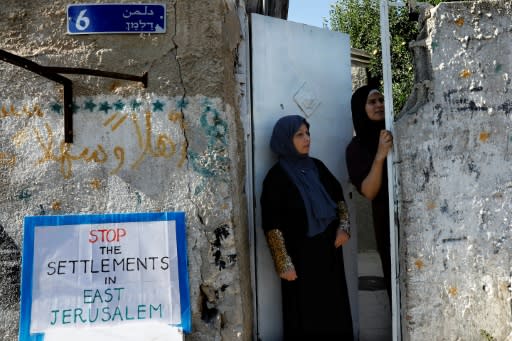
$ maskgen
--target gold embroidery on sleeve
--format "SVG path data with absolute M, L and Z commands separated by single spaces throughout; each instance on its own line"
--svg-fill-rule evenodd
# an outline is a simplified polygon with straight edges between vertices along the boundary
M 282 233 L 279 229 L 273 229 L 265 233 L 266 237 L 272 256 L 277 273 L 281 274 L 287 271 L 295 269 L 290 257 L 287 252 L 285 245 L 284 237 Z

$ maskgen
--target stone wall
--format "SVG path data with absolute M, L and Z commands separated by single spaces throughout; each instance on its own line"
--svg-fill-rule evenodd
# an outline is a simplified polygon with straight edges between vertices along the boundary
M 417 83 L 412 97 L 414 101 L 395 124 L 396 164 L 398 183 L 402 308 L 403 340 L 512 340 L 511 286 L 512 224 L 512 87 L 510 77 L 512 70 L 512 10 L 510 1 L 474 2 L 452 2 L 427 10 L 421 39 L 413 44 L 416 54 Z
M 23 220 L 24 216 L 125 212 L 186 211 L 186 220 L 193 331 L 187 340 L 249 340 L 252 336 L 252 309 L 241 309 L 252 305 L 248 254 L 246 204 L 243 187 L 245 181 L 244 140 L 240 108 L 243 95 L 237 80 L 246 68 L 237 58 L 237 50 L 243 39 L 239 17 L 244 18 L 245 11 L 237 1 L 225 0 L 203 1 L 181 0 L 164 0 L 167 12 L 167 33 L 161 34 L 66 35 L 66 2 L 59 0 L 48 2 L 6 0 L 2 2 L 0 21 L 0 48 L 45 66 L 89 68 L 134 75 L 148 74 L 148 88 L 136 82 L 91 76 L 65 75 L 73 81 L 73 111 L 74 139 L 72 144 L 63 143 L 63 87 L 28 70 L 0 61 L 0 321 L 0 340 L 17 340 L 19 308 L 20 256 L 22 250 Z

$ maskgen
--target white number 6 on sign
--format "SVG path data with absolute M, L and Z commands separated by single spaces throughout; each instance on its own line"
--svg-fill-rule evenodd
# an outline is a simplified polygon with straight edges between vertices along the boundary
M 90 19 L 89 18 L 85 16 L 85 14 L 87 10 L 85 9 L 81 11 L 80 12 L 77 18 L 75 26 L 76 28 L 77 29 L 81 31 L 86 30 L 90 23 Z

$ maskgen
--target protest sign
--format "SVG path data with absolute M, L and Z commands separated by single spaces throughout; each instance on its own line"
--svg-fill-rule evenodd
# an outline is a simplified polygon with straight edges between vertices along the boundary
M 35 216 L 25 218 L 22 270 L 20 341 L 38 340 L 44 334 L 63 329 L 87 330 L 93 328 L 120 328 L 148 323 L 163 325 L 190 332 L 190 306 L 186 257 L 186 241 L 183 212 L 167 212 L 163 213 L 140 213 L 93 215 Z

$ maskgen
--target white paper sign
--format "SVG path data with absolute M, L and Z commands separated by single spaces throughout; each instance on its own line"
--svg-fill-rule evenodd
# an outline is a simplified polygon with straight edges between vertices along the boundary
M 31 335 L 66 328 L 117 327 L 121 325 L 140 323 L 159 323 L 164 325 L 181 325 L 183 314 L 180 298 L 179 258 L 176 231 L 176 222 L 172 220 L 148 221 L 120 221 L 116 218 L 115 222 L 85 223 L 37 227 L 33 229 L 33 252 L 31 298 L 29 331 Z

